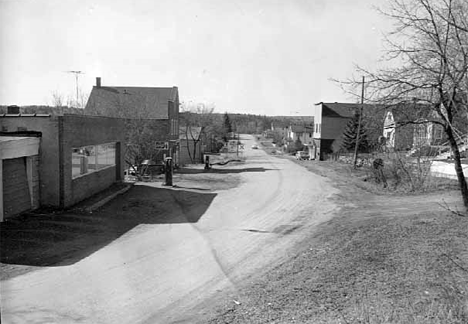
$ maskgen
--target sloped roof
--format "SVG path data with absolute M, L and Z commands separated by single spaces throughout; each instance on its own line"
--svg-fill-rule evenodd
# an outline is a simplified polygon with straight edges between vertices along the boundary
M 389 108 L 387 110 L 392 112 L 394 119 L 397 124 L 402 124 L 416 121 L 419 119 L 436 120 L 440 119 L 436 115 L 432 106 L 428 104 L 414 103 L 401 103 L 387 107 Z
M 353 116 L 357 108 L 358 109 L 359 109 L 361 105 L 357 103 L 337 103 L 339 102 L 331 103 L 327 103 L 321 102 L 316 105 L 322 105 L 322 116 L 333 117 L 341 117 L 348 118 Z
M 124 117 L 128 118 L 137 117 L 141 117 L 159 119 L 168 119 L 168 106 L 168 102 L 175 102 L 178 98 L 178 87 L 124 87 L 120 86 L 114 87 L 102 86 L 101 88 L 94 85 L 85 109 L 88 113 L 117 117 Z

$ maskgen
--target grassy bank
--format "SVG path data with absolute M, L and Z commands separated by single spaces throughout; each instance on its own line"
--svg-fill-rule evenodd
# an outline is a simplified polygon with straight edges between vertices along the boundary
M 382 191 L 372 195 L 372 188 L 350 169 L 329 163 L 317 163 L 310 161 L 298 162 L 315 172 L 331 179 L 342 192 L 335 198 L 342 208 L 334 219 L 321 225 L 316 233 L 296 247 L 290 259 L 266 274 L 252 279 L 249 285 L 239 288 L 239 305 L 226 298 L 224 305 L 215 309 L 211 315 L 210 323 L 459 323 L 468 323 L 468 218 L 457 216 L 440 205 L 441 200 L 454 209 L 459 208 L 458 191 L 452 189 L 450 184 L 430 193 L 408 195 L 386 194 Z

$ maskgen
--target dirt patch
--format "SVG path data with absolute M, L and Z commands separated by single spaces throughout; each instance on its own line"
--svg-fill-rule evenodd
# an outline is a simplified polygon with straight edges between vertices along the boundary
M 435 192 L 422 195 L 389 195 L 382 191 L 377 194 L 372 193 L 373 188 L 363 183 L 362 178 L 352 170 L 337 163 L 297 161 L 309 169 L 332 179 L 342 192 L 334 198 L 342 209 L 332 220 L 321 225 L 311 237 L 299 244 L 291 258 L 261 276 L 253 276 L 240 287 L 238 293 L 221 299 L 224 304 L 208 311 L 200 322 L 219 323 L 468 323 L 468 217 L 459 217 L 443 208 L 444 203 L 454 209 L 461 208 L 461 200 L 456 190 Z

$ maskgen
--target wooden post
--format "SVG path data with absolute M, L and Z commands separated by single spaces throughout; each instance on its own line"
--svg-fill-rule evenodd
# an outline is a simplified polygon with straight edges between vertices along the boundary
M 361 102 L 359 116 L 358 123 L 358 127 L 356 137 L 355 149 L 353 163 L 353 167 L 356 168 L 357 159 L 358 155 L 358 150 L 360 137 L 361 125 L 362 116 L 364 101 L 364 88 L 365 78 L 363 75 L 362 80 L 362 87 Z
M 33 160 L 32 156 L 28 156 L 30 157 L 26 157 L 26 169 L 27 179 L 30 197 L 30 200 L 31 208 L 34 208 L 34 199 L 33 180 L 33 166 L 34 168 Z
M 165 177 L 166 181 L 165 185 L 167 186 L 171 186 L 173 185 L 172 176 L 173 169 L 172 166 L 172 159 L 171 157 L 167 157 L 165 160 Z
M 0 159 L 0 221 L 1 223 L 4 219 L 4 214 L 3 197 L 3 161 L 4 160 Z

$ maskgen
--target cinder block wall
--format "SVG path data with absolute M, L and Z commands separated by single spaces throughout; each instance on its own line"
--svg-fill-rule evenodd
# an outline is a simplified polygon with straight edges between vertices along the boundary
M 59 206 L 59 191 L 60 185 L 59 162 L 59 125 L 57 116 L 51 117 L 4 117 L 0 118 L 1 128 L 4 131 L 11 132 L 25 130 L 42 132 L 40 155 L 37 159 L 41 161 L 41 165 L 38 177 L 40 178 L 40 204 L 44 206 Z
M 62 122 L 61 150 L 63 153 L 63 162 L 61 172 L 63 174 L 62 181 L 62 185 L 61 206 L 68 207 L 105 189 L 115 182 L 123 180 L 124 164 L 125 132 L 125 120 L 116 118 L 75 115 L 66 115 L 61 118 Z M 72 180 L 72 149 L 85 146 L 117 142 L 116 152 L 117 160 L 115 167 L 110 167 L 81 176 Z

